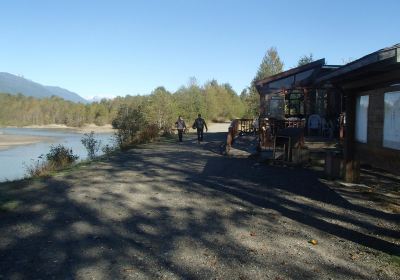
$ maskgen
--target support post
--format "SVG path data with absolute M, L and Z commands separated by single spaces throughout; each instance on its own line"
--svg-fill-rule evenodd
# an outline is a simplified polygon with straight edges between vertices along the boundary
M 359 182 L 360 174 L 360 169 L 358 157 L 356 153 L 355 146 L 355 129 L 356 113 L 355 115 L 356 107 L 356 95 L 352 92 L 346 91 L 346 129 L 344 143 L 344 171 L 345 181 L 348 182 L 355 183 Z

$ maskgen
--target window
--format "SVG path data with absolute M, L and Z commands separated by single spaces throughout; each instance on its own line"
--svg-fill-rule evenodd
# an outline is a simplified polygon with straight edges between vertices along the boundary
M 362 143 L 367 143 L 367 137 L 368 115 L 369 97 L 370 96 L 366 95 L 365 96 L 361 96 L 357 97 L 356 104 L 355 135 L 355 140 Z
M 293 89 L 295 90 L 290 90 L 286 93 L 285 100 L 285 117 L 300 117 L 302 118 L 304 114 L 304 95 L 303 90 L 299 90 Z
M 325 116 L 326 114 L 327 104 L 328 100 L 327 91 L 322 89 L 318 89 L 316 92 L 315 97 L 316 98 L 315 103 L 315 113 L 321 116 Z
M 269 100 L 269 106 L 267 114 L 269 118 L 270 117 L 278 119 L 283 119 L 284 117 L 284 97 L 279 95 L 272 95 L 270 99 Z
M 384 119 L 383 140 L 383 146 L 386 147 L 400 150 L 400 91 L 396 92 L 391 92 L 385 93 L 384 98 Z

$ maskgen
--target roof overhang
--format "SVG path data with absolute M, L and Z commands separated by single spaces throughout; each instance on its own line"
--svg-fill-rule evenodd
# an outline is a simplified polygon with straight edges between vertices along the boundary
M 257 81 L 255 83 L 256 86 L 262 86 L 265 84 L 285 78 L 305 71 L 318 67 L 322 67 L 325 63 L 325 59 L 320 59 L 318 60 L 305 65 L 294 68 L 291 69 L 277 74 Z
M 400 82 L 400 44 L 376 51 L 341 67 L 327 74 L 316 79 L 316 84 L 331 84 L 339 86 L 343 88 L 352 89 L 372 88 L 384 85 L 389 85 L 392 83 L 396 83 Z

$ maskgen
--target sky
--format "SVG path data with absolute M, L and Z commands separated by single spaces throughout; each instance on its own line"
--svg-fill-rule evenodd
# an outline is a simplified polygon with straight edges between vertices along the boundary
M 358 58 L 385 47 L 400 43 L 400 26 L 397 20 L 400 6 L 399 1 L 347 0 L 262 1 L 254 0 L 154 0 L 132 1 L 112 0 L 108 1 L 94 0 L 0 0 L 0 72 L 9 72 L 46 85 L 60 86 L 77 93 L 85 98 L 96 96 L 107 97 L 143 94 L 148 94 L 158 86 L 163 86 L 172 92 L 188 82 L 191 77 L 195 77 L 200 85 L 212 79 L 222 83 L 230 83 L 238 93 L 249 85 L 255 75 L 263 57 L 269 47 L 276 47 L 286 69 L 294 67 L 301 56 L 312 53 L 315 59 L 324 58 L 328 64 L 341 64 L 345 61 Z

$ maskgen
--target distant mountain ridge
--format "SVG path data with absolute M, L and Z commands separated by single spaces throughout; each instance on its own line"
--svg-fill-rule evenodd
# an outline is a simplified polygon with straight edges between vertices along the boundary
M 73 102 L 86 104 L 89 102 L 77 94 L 73 92 L 67 90 L 56 86 L 47 86 L 31 81 L 19 76 L 4 72 L 0 72 L 0 93 L 7 93 L 15 95 L 20 93 L 26 96 L 31 96 L 37 98 L 45 98 L 50 97 L 54 95 Z

